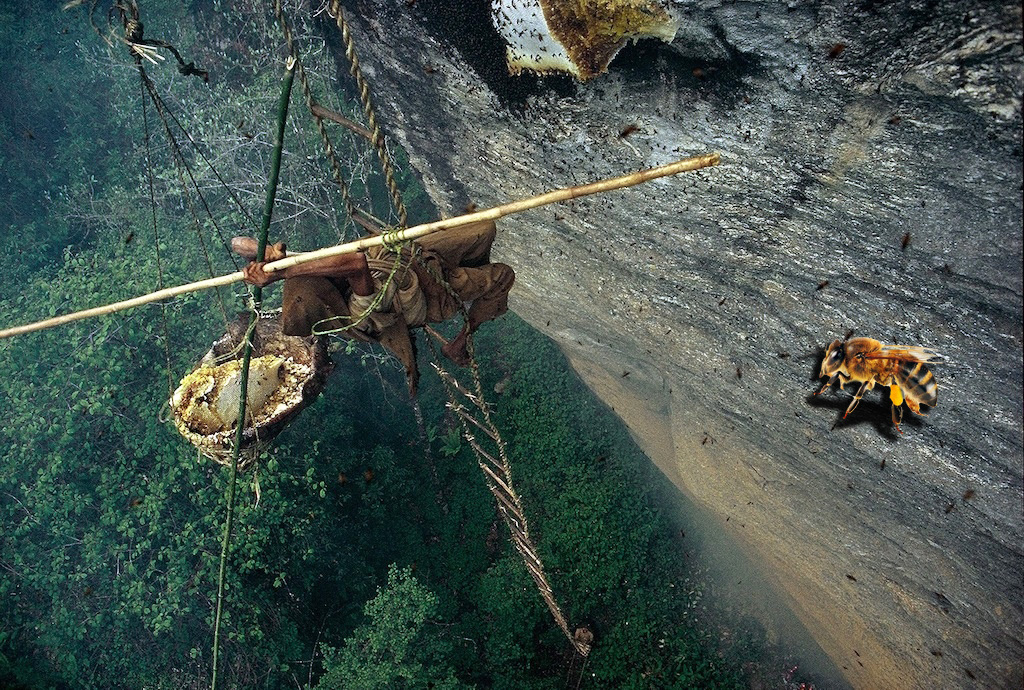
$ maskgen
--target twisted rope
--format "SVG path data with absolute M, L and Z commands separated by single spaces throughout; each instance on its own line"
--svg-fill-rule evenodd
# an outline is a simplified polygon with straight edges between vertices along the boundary
M 369 85 L 362 73 L 350 30 L 339 1 L 332 0 L 328 13 L 334 17 L 341 33 L 345 49 L 345 54 L 350 64 L 350 74 L 355 78 L 359 96 L 371 134 L 371 141 L 379 157 L 394 207 L 398 215 L 399 226 L 403 228 L 407 226 L 408 216 L 394 173 L 394 169 L 386 146 L 385 139 L 378 124 L 374 109 L 371 101 Z
M 295 69 L 307 108 L 312 116 L 331 168 L 333 178 L 338 185 L 349 222 L 354 222 L 354 218 L 359 213 L 352 199 L 349 187 L 344 177 L 341 165 L 336 155 L 335 150 L 324 123 L 324 119 L 318 112 L 311 90 L 307 75 L 294 42 L 294 35 L 290 24 L 283 10 L 281 0 L 275 0 L 274 10 L 275 16 L 281 27 L 289 53 L 295 63 Z

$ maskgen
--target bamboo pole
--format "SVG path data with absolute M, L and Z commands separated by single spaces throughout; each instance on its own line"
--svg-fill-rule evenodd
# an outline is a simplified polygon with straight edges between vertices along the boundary
M 574 187 L 559 189 L 540 195 L 452 218 L 435 221 L 405 229 L 301 254 L 269 263 L 263 268 L 268 273 L 315 260 L 354 252 L 385 243 L 394 243 L 418 238 L 436 232 L 488 220 L 496 220 L 510 214 L 580 197 L 634 186 L 658 178 L 716 165 L 721 161 L 718 152 L 690 158 L 621 176 Z
M 495 220 L 508 215 L 543 206 L 584 196 L 630 187 L 663 177 L 717 165 L 721 161 L 718 152 L 689 158 L 621 176 L 579 186 L 555 190 L 540 195 L 452 218 L 435 221 L 405 229 L 292 256 L 265 265 L 264 271 L 272 272 L 318 259 L 360 251 L 373 246 L 407 240 L 485 220 Z M 165 289 L 127 300 L 64 315 L 20 326 L 0 330 L 0 339 L 45 329 L 83 319 L 108 314 L 189 293 L 231 284 L 243 279 L 243 273 L 239 271 L 227 275 Z
M 227 495 L 226 517 L 219 563 L 212 649 L 212 667 L 211 690 L 217 690 L 218 682 L 220 639 L 227 562 L 231 541 L 238 468 L 245 423 L 248 393 L 248 385 L 252 352 L 252 341 L 248 335 L 244 338 L 244 346 L 240 376 L 239 412 L 237 421 Z M 278 104 L 277 124 L 271 160 L 271 166 L 257 251 L 257 260 L 263 261 L 277 191 L 288 108 L 295 72 L 295 58 L 289 58 Z M 250 332 L 258 322 L 263 289 L 258 286 L 253 289 L 253 309 L 250 320 Z
M 243 273 L 240 271 L 230 274 L 183 285 L 167 288 L 134 298 L 55 317 L 25 325 L 0 330 L 0 339 L 46 329 L 83 319 L 105 315 L 193 292 L 228 285 L 243 279 Z

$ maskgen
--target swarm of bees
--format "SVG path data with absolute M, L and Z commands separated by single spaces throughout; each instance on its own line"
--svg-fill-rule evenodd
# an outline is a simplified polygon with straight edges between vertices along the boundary
M 829 377 L 828 382 L 815 394 L 821 394 L 838 379 L 841 388 L 850 381 L 861 383 L 844 414 L 843 419 L 854 411 L 864 394 L 876 385 L 888 386 L 890 391 L 892 421 L 901 434 L 902 408 L 903 402 L 916 414 L 924 414 L 919 407 L 923 404 L 933 408 L 937 403 L 937 383 L 926 364 L 938 361 L 942 358 L 933 350 L 917 346 L 886 345 L 871 338 L 859 337 L 833 341 L 827 348 L 820 372 L 820 377 Z

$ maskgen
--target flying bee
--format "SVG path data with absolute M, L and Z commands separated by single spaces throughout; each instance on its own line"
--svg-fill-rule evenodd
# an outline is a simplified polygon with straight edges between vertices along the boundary
M 841 341 L 835 340 L 828 346 L 820 371 L 820 377 L 829 377 L 828 382 L 815 394 L 821 394 L 838 379 L 841 388 L 850 381 L 861 383 L 844 414 L 844 418 L 854 411 L 864 394 L 876 385 L 889 386 L 892 420 L 898 431 L 902 432 L 899 425 L 902 420 L 902 406 L 904 402 L 915 414 L 924 414 L 920 408 L 921 403 L 933 408 L 937 403 L 937 384 L 931 372 L 925 364 L 941 360 L 940 356 L 932 350 L 917 346 L 886 345 L 874 339 L 859 337 Z

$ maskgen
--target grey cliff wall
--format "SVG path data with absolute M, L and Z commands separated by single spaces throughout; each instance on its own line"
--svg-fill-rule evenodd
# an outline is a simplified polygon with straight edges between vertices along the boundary
M 721 167 L 503 220 L 495 256 L 518 270 L 513 309 L 559 342 L 592 386 L 616 407 L 658 466 L 689 496 L 709 510 L 786 593 L 804 624 L 856 687 L 1021 687 L 1022 648 L 1022 317 L 1021 10 L 1017 3 L 676 3 L 683 25 L 674 43 L 644 42 L 623 51 L 605 75 L 590 82 L 505 76 L 502 47 L 487 21 L 487 2 L 367 0 L 348 4 L 359 48 L 390 136 L 407 149 L 433 200 L 450 216 L 471 202 L 483 207 L 708 151 L 722 152 Z M 822 347 L 848 330 L 890 342 L 929 345 L 950 360 L 936 367 L 940 402 L 932 416 L 905 420 L 902 437 L 891 426 L 887 401 L 875 390 L 850 419 L 835 426 L 851 393 L 812 397 Z

